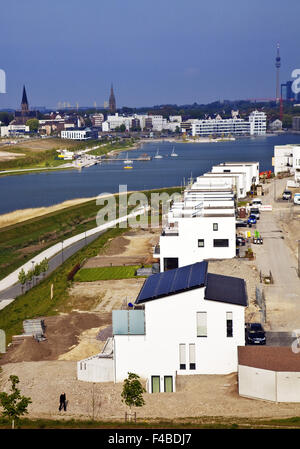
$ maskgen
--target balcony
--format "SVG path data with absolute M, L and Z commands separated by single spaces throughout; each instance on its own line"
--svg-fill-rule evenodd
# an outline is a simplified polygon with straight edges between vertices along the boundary
M 113 335 L 145 335 L 145 310 L 113 310 L 112 315 L 112 319 Z

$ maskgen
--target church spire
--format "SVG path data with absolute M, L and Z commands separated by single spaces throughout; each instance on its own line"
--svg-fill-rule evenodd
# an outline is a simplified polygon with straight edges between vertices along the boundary
M 111 88 L 109 100 L 109 109 L 111 113 L 115 113 L 116 111 L 116 102 L 114 93 L 113 88 L 113 84 L 111 84 Z
M 24 84 L 23 89 L 23 90 L 21 106 L 22 111 L 24 111 L 24 112 L 29 110 L 29 107 L 27 97 L 25 86 Z

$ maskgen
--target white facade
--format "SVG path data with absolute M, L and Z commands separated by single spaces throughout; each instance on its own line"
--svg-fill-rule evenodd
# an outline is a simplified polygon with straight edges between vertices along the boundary
M 281 172 L 286 172 L 288 171 L 295 175 L 295 181 L 298 182 L 300 181 L 300 145 L 284 145 L 274 146 L 274 159 L 273 157 L 274 174 L 276 175 Z
M 255 110 L 249 115 L 250 131 L 250 135 L 264 135 L 266 134 L 267 124 L 267 118 L 266 113 Z
M 152 392 L 151 376 L 160 376 L 160 391 L 164 391 L 164 376 L 171 376 L 173 380 L 173 392 L 175 388 L 175 375 L 212 374 L 227 374 L 237 371 L 237 345 L 244 345 L 244 306 L 236 305 L 204 299 L 204 287 L 145 302 L 145 331 L 143 335 L 114 335 L 115 382 L 120 382 L 127 377 L 128 372 L 133 372 L 148 380 L 148 390 Z M 227 320 L 230 315 L 232 319 L 233 327 L 233 337 L 227 336 Z M 204 331 L 198 326 L 200 312 L 202 318 Z M 207 336 L 201 336 L 202 332 Z
M 9 125 L 7 126 L 0 126 L 0 137 L 7 137 L 15 134 L 28 133 L 30 130 L 29 126 L 23 125 Z
M 213 135 L 226 136 L 230 135 L 234 136 L 245 135 L 262 135 L 266 134 L 266 115 L 264 112 L 254 111 L 249 115 L 248 121 L 235 116 L 229 119 L 223 119 L 219 114 L 216 118 L 212 119 L 193 120 L 191 123 L 192 135 L 195 136 L 208 136 Z
M 90 138 L 89 133 L 90 132 L 84 129 L 82 130 L 74 129 L 70 129 L 68 130 L 62 130 L 61 133 L 61 138 L 63 139 L 82 140 L 86 140 Z

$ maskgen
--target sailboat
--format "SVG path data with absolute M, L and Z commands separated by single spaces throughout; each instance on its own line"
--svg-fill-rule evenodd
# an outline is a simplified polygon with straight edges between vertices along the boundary
M 156 155 L 153 157 L 156 159 L 160 159 L 164 157 L 159 154 L 159 149 L 157 149 Z
M 125 165 L 126 164 L 131 164 L 133 161 L 129 159 L 128 158 L 128 153 L 127 151 L 126 160 L 123 161 Z
M 175 153 L 175 149 L 174 146 L 172 152 L 170 156 L 172 157 L 176 157 L 179 155 Z

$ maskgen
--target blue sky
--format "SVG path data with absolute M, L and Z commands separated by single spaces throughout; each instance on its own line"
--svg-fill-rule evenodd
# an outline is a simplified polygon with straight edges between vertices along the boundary
M 300 0 L 289 0 L 285 3 L 280 0 L 216 0 L 209 2 L 200 0 L 34 0 L 0 0 L 0 68 L 7 72 L 7 94 L 0 94 L 0 107 L 18 107 L 21 99 L 22 84 L 26 85 L 30 105 L 57 107 L 58 101 L 66 101 L 73 105 L 93 105 L 94 101 L 100 106 L 108 99 L 110 84 L 114 84 L 117 106 L 138 106 L 171 103 L 183 104 L 196 102 L 205 103 L 221 99 L 262 98 L 275 96 L 275 62 L 276 42 L 280 41 L 282 62 L 281 81 L 286 81 L 294 68 L 300 68 L 300 54 L 298 32 L 300 12 Z

